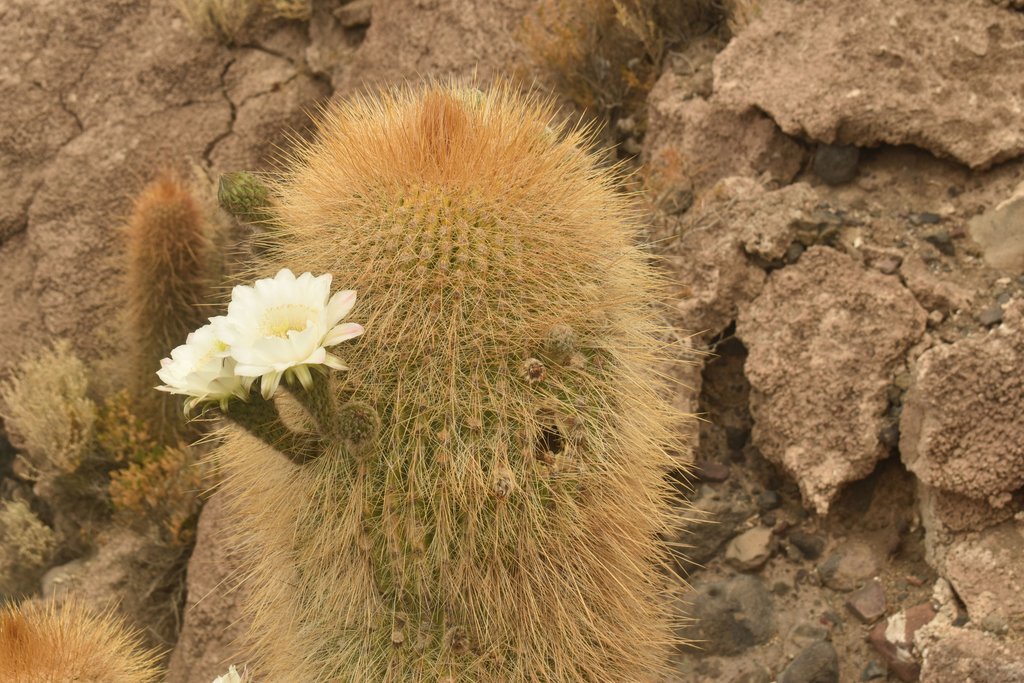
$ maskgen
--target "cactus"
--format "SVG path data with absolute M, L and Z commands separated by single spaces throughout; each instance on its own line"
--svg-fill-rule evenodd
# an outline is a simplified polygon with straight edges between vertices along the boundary
M 0 680 L 10 683 L 33 683 L 41 681 L 77 681 L 83 683 L 117 682 L 122 683 L 148 683 L 159 680 L 155 654 L 142 649 L 137 635 L 110 613 L 94 614 L 77 601 L 69 601 L 59 608 L 52 604 L 30 600 L 17 605 L 0 606 Z
M 266 187 L 254 174 L 242 171 L 223 175 L 220 180 L 218 190 L 218 200 L 222 208 L 242 221 L 253 222 L 265 221 L 271 217 L 268 208 L 268 192 Z
M 324 113 L 317 138 L 296 152 L 289 169 L 271 182 L 271 243 L 251 275 L 273 274 L 279 268 L 328 273 L 360 294 L 352 315 L 367 331 L 343 350 L 348 371 L 291 391 L 310 413 L 310 431 L 291 433 L 257 395 L 227 410 L 230 418 L 259 425 L 248 433 L 232 431 L 215 456 L 225 472 L 239 534 L 250 550 L 249 611 L 253 620 L 255 665 L 269 680 L 338 681 L 649 681 L 664 677 L 675 635 L 668 547 L 660 538 L 679 521 L 664 474 L 675 462 L 680 420 L 662 397 L 656 369 L 663 356 L 653 304 L 661 290 L 661 280 L 635 245 L 636 215 L 613 170 L 598 168 L 587 133 L 553 124 L 551 106 L 501 85 L 484 93 L 454 85 L 435 84 L 351 100 Z
M 152 420 L 160 436 L 165 439 L 179 431 L 184 424 L 174 403 L 147 390 L 156 382 L 154 374 L 169 350 L 204 320 L 209 312 L 203 305 L 216 278 L 218 256 L 213 243 L 212 229 L 195 197 L 180 179 L 165 172 L 143 189 L 136 199 L 126 234 L 128 260 L 126 289 L 130 298 L 129 307 L 136 344 L 138 372 L 148 397 L 154 402 Z

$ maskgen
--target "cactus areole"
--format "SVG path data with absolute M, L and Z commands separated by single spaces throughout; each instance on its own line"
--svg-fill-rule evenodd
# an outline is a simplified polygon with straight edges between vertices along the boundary
M 587 152 L 589 133 L 553 124 L 550 106 L 505 85 L 487 90 L 437 83 L 352 99 L 322 113 L 316 138 L 298 148 L 280 175 L 261 179 L 267 186 L 268 236 L 250 275 L 264 277 L 282 268 L 332 274 L 336 282 L 360 294 L 349 318 L 363 325 L 366 334 L 345 344 L 346 371 L 315 375 L 310 389 L 292 388 L 301 408 L 261 409 L 255 394 L 234 419 L 262 421 L 263 429 L 231 432 L 218 452 L 240 539 L 249 550 L 246 576 L 255 670 L 273 681 L 483 681 L 487 682 L 652 681 L 664 678 L 676 638 L 665 535 L 677 523 L 664 473 L 674 465 L 679 418 L 663 399 L 657 371 L 663 360 L 655 303 L 661 281 L 635 244 L 636 216 L 615 175 Z

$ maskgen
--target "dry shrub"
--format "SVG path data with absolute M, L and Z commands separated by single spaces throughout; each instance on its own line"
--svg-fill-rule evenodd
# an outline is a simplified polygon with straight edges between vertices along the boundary
M 725 18 L 725 9 L 719 0 L 542 0 L 525 22 L 523 41 L 529 58 L 542 80 L 578 105 L 604 116 L 618 110 L 629 113 L 641 110 L 646 96 L 660 73 L 662 61 L 668 52 L 679 47 L 692 37 L 720 26 Z
M 38 518 L 23 501 L 11 501 L 0 505 L 0 595 L 15 595 L 35 592 L 38 588 L 38 582 L 42 573 L 53 559 L 57 548 L 56 534 Z
M 0 387 L 0 415 L 3 419 L 12 444 L 18 449 L 32 476 L 41 479 L 50 478 L 75 471 L 90 447 L 96 415 L 96 405 L 87 397 L 88 381 L 86 367 L 73 353 L 69 343 L 62 341 L 37 357 L 23 361 L 18 367 L 14 377 Z
M 253 24 L 260 16 L 265 15 L 291 20 L 308 20 L 312 13 L 312 0 L 177 0 L 180 9 L 194 29 L 201 35 L 230 45 L 236 43 L 246 28 Z
M 163 538 L 176 547 L 187 545 L 193 541 L 194 525 L 190 523 L 199 506 L 199 492 L 202 482 L 202 474 L 188 451 L 170 448 L 149 459 L 132 464 L 111 474 L 110 495 L 115 512 L 133 524 L 150 523 L 159 527 Z

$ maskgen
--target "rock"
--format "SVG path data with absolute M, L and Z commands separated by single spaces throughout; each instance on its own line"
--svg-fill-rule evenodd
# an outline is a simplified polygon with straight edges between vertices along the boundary
M 832 644 L 824 640 L 810 645 L 788 664 L 778 678 L 778 683 L 839 683 L 839 664 L 837 654 Z
M 700 494 L 694 504 L 695 509 L 700 511 L 708 522 L 695 525 L 692 529 L 683 530 L 678 538 L 679 542 L 687 545 L 686 556 L 688 561 L 698 564 L 704 564 L 713 558 L 725 543 L 736 535 L 738 527 L 755 513 L 755 509 L 748 499 L 721 496 L 714 492 L 713 487 L 701 486 Z
M 870 661 L 864 668 L 861 675 L 860 679 L 862 682 L 886 678 L 886 669 L 875 661 Z
M 878 580 L 871 580 L 862 587 L 852 592 L 846 602 L 846 606 L 862 623 L 870 624 L 884 615 L 887 607 L 884 589 Z
M 187 683 L 211 680 L 225 671 L 230 664 L 245 664 L 248 659 L 244 654 L 246 644 L 245 639 L 248 623 L 242 612 L 245 590 L 237 584 L 242 572 L 239 556 L 228 544 L 229 531 L 225 494 L 217 492 L 206 503 L 199 520 L 196 546 L 188 566 L 187 589 L 184 623 L 178 643 L 171 655 L 165 683 Z
M 740 312 L 735 333 L 750 351 L 744 368 L 751 385 L 750 406 L 754 419 L 753 442 L 767 459 L 781 465 L 797 481 L 806 502 L 823 515 L 843 485 L 866 476 L 888 452 L 879 439 L 889 402 L 887 387 L 904 354 L 924 333 L 927 314 L 897 280 L 863 268 L 848 255 L 818 245 L 809 249 L 796 265 L 772 272 L 760 296 Z
M 914 634 L 923 626 L 929 623 L 935 616 L 935 611 L 930 604 L 925 603 L 900 612 L 886 620 L 878 623 L 870 632 L 868 637 L 869 641 L 884 658 L 890 670 L 902 681 L 909 683 L 917 682 L 920 671 L 920 663 L 914 648 Z
M 372 17 L 373 0 L 354 0 L 333 10 L 333 13 L 343 27 L 348 28 L 364 27 L 370 25 Z
M 346 63 L 334 71 L 333 80 L 336 90 L 351 94 L 364 87 L 403 83 L 413 74 L 422 77 L 463 76 L 484 84 L 507 71 L 507 65 L 519 60 L 519 43 L 508 39 L 522 23 L 531 3 L 527 0 L 506 0 L 494 3 L 454 3 L 431 0 L 373 0 L 373 20 L 366 32 L 365 40 Z
M 1024 328 L 1020 318 L 1024 302 L 1016 301 L 1007 306 L 1006 324 L 987 333 L 967 337 L 952 344 L 935 346 L 922 354 L 916 364 L 913 384 L 904 399 L 900 423 L 900 454 L 908 469 L 930 486 L 976 499 L 986 499 L 996 508 L 1007 503 L 1012 492 L 1024 486 L 1024 427 L 1019 418 L 1024 395 Z
M 730 471 L 729 466 L 721 463 L 720 462 L 709 462 L 699 463 L 694 471 L 694 475 L 701 481 L 717 483 L 724 482 L 729 478 Z
M 877 575 L 881 568 L 881 560 L 875 550 L 869 544 L 859 541 L 848 541 L 837 548 L 818 568 L 818 573 L 825 585 L 834 590 L 849 592 L 861 586 L 866 581 Z
M 778 508 L 781 502 L 779 495 L 775 490 L 766 490 L 758 494 L 756 498 L 756 503 L 759 510 L 766 512 Z
M 1024 582 L 1024 564 L 1020 561 L 1024 556 L 1024 521 L 1012 520 L 977 533 L 966 534 L 955 539 L 946 553 L 940 572 L 950 583 L 965 606 L 972 624 L 980 624 L 987 618 L 994 617 L 1001 623 L 1024 624 L 1024 592 L 1020 589 Z
M 1004 316 L 1004 311 L 1002 306 L 997 303 L 985 309 L 978 313 L 977 318 L 978 322 L 984 326 L 989 327 L 1002 323 Z
M 948 230 L 941 230 L 934 233 L 929 234 L 924 237 L 924 240 L 935 247 L 938 251 L 947 256 L 955 256 L 955 248 Z M 920 214 L 917 219 L 923 222 L 925 217 L 930 219 L 933 215 L 937 220 L 938 216 L 934 214 Z
M 985 3 L 934 3 L 923 0 L 866 0 L 838 5 L 828 0 L 811 0 L 806 2 L 765 4 L 759 20 L 734 38 L 714 63 L 715 96 L 733 107 L 756 107 L 768 114 L 787 134 L 835 145 L 914 145 L 979 169 L 1024 154 L 1024 127 L 1019 124 L 1024 102 L 1018 75 L 1024 71 L 1024 54 L 1014 47 L 1024 26 L 1024 16 L 1007 13 Z M 950 28 L 938 35 L 934 26 Z
M 851 145 L 841 145 L 819 144 L 815 151 L 813 163 L 813 170 L 824 182 L 830 185 L 842 185 L 853 179 L 856 175 L 860 154 L 859 148 Z
M 201 159 L 210 142 L 230 129 L 231 112 L 219 79 L 231 57 L 227 49 L 194 38 L 171 3 L 142 3 L 125 0 L 68 4 L 19 1 L 5 4 L 0 29 L 0 173 L 0 273 L 0 300 L 5 304 L 0 330 L 0 375 L 21 357 L 56 339 L 67 338 L 87 362 L 124 351 L 119 315 L 124 303 L 118 288 L 122 239 L 119 221 L 129 213 L 131 195 L 163 167 L 184 170 Z
M 725 555 L 726 561 L 741 571 L 755 571 L 761 568 L 771 556 L 776 544 L 771 527 L 757 526 L 746 531 L 732 539 L 727 547 Z
M 760 665 L 756 665 L 755 669 L 746 671 L 741 673 L 735 677 L 730 679 L 730 683 L 772 683 L 774 679 L 769 670 Z
M 969 224 L 969 233 L 972 238 L 981 248 L 984 259 L 993 268 L 1019 275 L 1024 273 L 1024 184 L 1022 184 L 1012 197 L 990 210 L 972 219 Z
M 780 185 L 788 184 L 801 169 L 805 152 L 801 146 L 781 132 L 773 122 L 762 113 L 752 109 L 734 110 L 723 106 L 716 101 L 693 96 L 685 80 L 670 69 L 666 69 L 648 96 L 648 122 L 642 157 L 653 176 L 656 187 L 684 186 L 696 194 L 700 194 L 723 178 L 737 176 L 765 179 Z
M 737 318 L 739 308 L 757 297 L 765 281 L 765 271 L 753 262 L 749 254 L 764 261 L 783 258 L 799 227 L 813 222 L 813 214 L 818 201 L 816 193 L 806 184 L 798 183 L 770 193 L 754 181 L 744 178 L 729 178 L 716 185 L 703 202 L 687 213 L 675 254 L 668 258 L 681 285 L 687 289 L 687 295 L 677 305 L 680 321 L 686 329 L 697 331 L 696 339 L 706 342 L 718 334 Z
M 42 578 L 42 593 L 44 598 L 52 598 L 58 605 L 71 597 L 86 601 L 90 607 L 100 611 L 124 606 L 125 599 L 132 600 L 135 596 L 129 594 L 131 574 L 145 559 L 143 555 L 148 542 L 146 538 L 129 530 L 113 529 L 98 540 L 96 553 L 50 569 Z
M 966 629 L 951 629 L 948 635 L 926 649 L 920 675 L 920 683 L 1021 683 L 1024 679 L 1024 649 L 1018 642 L 1015 646 L 983 633 Z
M 929 310 L 938 310 L 947 314 L 970 306 L 972 299 L 972 291 L 958 281 L 959 277 L 953 274 L 933 272 L 917 252 L 906 255 L 900 268 L 900 272 L 907 286 L 921 305 Z
M 814 560 L 819 558 L 826 547 L 827 541 L 823 536 L 808 533 L 798 530 L 790 533 L 788 537 L 789 542 L 798 549 L 805 559 Z
M 784 645 L 784 652 L 788 658 L 792 658 L 810 646 L 818 642 L 829 640 L 830 636 L 829 630 L 819 624 L 807 622 L 800 622 L 793 626 L 787 635 L 786 641 Z
M 693 602 L 688 611 L 695 621 L 688 629 L 687 637 L 702 641 L 701 646 L 706 653 L 716 655 L 734 655 L 768 641 L 776 632 L 772 600 L 762 581 L 754 576 L 740 575 L 727 581 L 695 585 Z
M 985 501 L 934 488 L 919 481 L 918 486 L 919 509 L 924 527 L 929 533 L 935 531 L 946 537 L 953 532 L 978 531 L 1010 519 L 1016 511 L 1014 506 L 1010 505 L 995 509 Z

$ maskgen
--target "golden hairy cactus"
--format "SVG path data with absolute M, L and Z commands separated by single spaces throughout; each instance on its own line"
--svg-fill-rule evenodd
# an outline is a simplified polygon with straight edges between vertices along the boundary
M 157 381 L 155 374 L 160 367 L 160 361 L 192 331 L 203 323 L 211 311 L 204 305 L 215 282 L 219 257 L 213 241 L 213 229 L 197 199 L 181 179 L 171 173 L 163 173 L 147 186 L 136 198 L 125 236 L 127 244 L 127 289 L 131 322 L 135 337 L 139 376 L 147 396 L 156 396 L 149 390 Z M 162 399 L 161 409 L 153 418 L 159 432 L 164 435 L 179 430 L 183 423 L 173 401 Z
M 256 665 L 270 680 L 551 682 L 657 680 L 664 675 L 675 639 L 667 547 L 659 538 L 678 522 L 664 475 L 674 465 L 679 418 L 662 398 L 656 368 L 663 358 L 654 306 L 661 282 L 634 241 L 637 226 L 630 198 L 620 191 L 615 171 L 601 168 L 587 150 L 589 134 L 555 125 L 550 106 L 502 85 L 485 92 L 453 85 L 434 84 L 353 99 L 324 113 L 317 138 L 301 148 L 270 188 L 274 215 L 267 251 L 251 275 L 271 275 L 280 268 L 333 274 L 336 283 L 359 291 L 352 315 L 367 331 L 343 349 L 348 372 L 334 376 L 328 391 L 304 397 L 312 415 L 322 414 L 318 455 L 291 460 L 249 436 L 233 434 L 218 452 L 242 537 L 251 551 L 249 611 L 254 621 Z
M 52 683 L 73 681 L 77 683 L 146 683 L 158 681 L 158 671 L 155 654 L 142 649 L 138 637 L 117 618 L 110 614 L 93 614 L 79 602 L 71 601 L 58 608 L 52 604 L 32 600 L 16 605 L 0 606 L 0 679 L 6 683 Z

